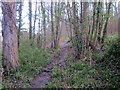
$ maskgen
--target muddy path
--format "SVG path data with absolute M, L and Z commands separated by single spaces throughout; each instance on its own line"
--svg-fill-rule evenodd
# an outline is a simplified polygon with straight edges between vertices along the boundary
M 41 74 L 36 76 L 33 80 L 30 81 L 31 88 L 44 88 L 48 83 L 52 81 L 52 79 L 50 75 L 52 73 L 53 69 L 55 66 L 59 66 L 64 69 L 66 67 L 66 63 L 65 63 L 68 51 L 70 47 L 68 46 L 64 46 L 66 47 L 61 48 L 59 54 L 53 57 L 50 63 L 44 68 L 43 69 Z

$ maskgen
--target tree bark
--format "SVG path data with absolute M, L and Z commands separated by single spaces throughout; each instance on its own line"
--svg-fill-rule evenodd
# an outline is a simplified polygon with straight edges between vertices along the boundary
M 93 9 L 94 7 L 93 12 L 93 19 L 92 23 L 93 21 L 92 26 L 92 31 L 91 32 L 89 44 L 90 44 L 94 45 L 92 44 L 93 40 L 93 36 L 95 28 L 95 22 L 96 18 L 95 20 L 96 16 L 95 17 L 96 13 L 96 4 L 98 3 L 94 2 L 94 4 Z
M 18 3 L 20 4 L 19 7 L 19 20 L 18 33 L 18 46 L 19 48 L 20 37 L 20 33 L 22 25 L 22 2 Z
M 54 37 L 54 32 L 53 19 L 53 2 L 51 2 L 51 48 L 55 47 L 54 46 L 54 41 L 55 35 Z
M 96 29 L 95 30 L 93 42 L 94 42 L 93 45 L 94 43 L 94 47 L 96 47 L 98 34 L 98 29 L 100 18 L 99 20 L 100 14 L 100 2 L 98 2 L 97 10 L 96 23 Z
M 118 19 L 119 17 L 118 22 L 118 35 L 120 35 L 120 2 L 119 0 L 118 7 Z
M 78 23 L 77 25 L 78 21 L 77 14 L 77 9 L 76 11 L 77 7 L 76 9 L 76 3 L 74 2 L 72 2 L 73 10 L 73 19 L 74 17 L 73 24 L 74 33 L 74 37 L 75 51 L 75 56 L 76 54 L 75 58 L 78 59 L 80 59 L 80 55 L 82 50 L 81 39 L 79 36 L 78 29 Z
M 33 1 L 29 0 L 29 36 L 30 44 L 32 47 L 32 2 Z
M 45 49 L 46 45 L 46 19 L 45 6 L 45 1 L 43 6 L 43 2 L 41 2 L 41 8 L 43 20 L 43 25 L 44 37 L 44 44 L 43 46 Z
M 102 43 L 101 47 L 102 49 L 103 45 L 106 35 L 107 31 L 107 27 L 109 18 L 108 16 L 107 19 L 106 19 L 103 31 L 103 34 L 101 42 Z M 108 8 L 107 14 L 110 14 L 110 7 L 112 3 L 110 1 Z
M 40 14 L 40 4 L 38 7 L 39 16 L 38 23 L 38 28 L 37 41 L 37 47 L 40 48 L 42 47 L 42 43 L 41 34 L 41 25 L 40 21 L 41 23 Z
M 4 2 L 3 0 L 2 4 L 2 8 L 3 18 L 2 22 L 3 38 L 3 55 L 2 60 L 3 58 L 3 64 L 2 62 L 4 70 L 5 73 L 12 69 L 14 69 L 18 67 L 19 66 L 18 57 L 18 32 L 16 24 L 16 10 L 15 6 L 16 8 L 16 3 L 14 2 Z
M 67 12 L 69 24 L 70 31 L 69 29 L 70 33 L 70 37 L 69 37 L 72 43 L 73 43 L 72 37 L 73 37 L 72 25 L 71 20 L 71 15 L 70 4 L 68 0 L 67 1 Z
M 36 0 L 35 9 L 35 13 L 34 20 L 33 33 L 33 41 L 34 43 L 35 35 L 35 31 L 36 27 L 35 29 L 36 24 L 35 26 L 36 22 L 37 12 L 37 0 Z

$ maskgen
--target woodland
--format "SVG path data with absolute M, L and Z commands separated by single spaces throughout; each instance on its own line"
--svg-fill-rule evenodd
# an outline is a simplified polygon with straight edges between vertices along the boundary
M 0 37 L 0 89 L 4 90 L 7 88 L 33 88 L 31 89 L 38 88 L 61 88 L 65 89 L 70 88 L 91 88 L 95 89 L 100 88 L 106 89 L 113 88 L 116 90 L 120 88 L 120 71 L 119 73 L 120 65 L 120 6 L 120 2 L 112 0 L 107 0 L 109 1 L 103 0 L 88 0 L 88 2 L 81 0 L 75 1 L 77 0 L 65 0 L 51 1 L 47 2 L 43 0 L 28 0 L 26 3 L 26 0 L 20 0 L 15 2 L 2 0 L 0 2 Z

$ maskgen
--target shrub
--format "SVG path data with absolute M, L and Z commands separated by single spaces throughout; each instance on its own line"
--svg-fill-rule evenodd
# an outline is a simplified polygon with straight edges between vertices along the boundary
M 117 69 L 119 67 L 120 53 L 120 37 L 118 37 L 111 39 L 111 40 L 107 47 L 105 51 L 106 52 L 105 59 L 104 57 L 105 61 L 104 59 L 106 65 L 108 65 L 112 67 L 113 69 L 113 67 Z

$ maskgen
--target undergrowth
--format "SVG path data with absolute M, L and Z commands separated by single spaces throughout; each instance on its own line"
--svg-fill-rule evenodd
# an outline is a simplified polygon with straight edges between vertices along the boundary
M 99 63 L 94 63 L 96 64 L 91 66 L 89 63 L 89 60 L 87 60 L 87 63 L 82 60 L 76 61 L 72 57 L 70 61 L 69 58 L 67 58 L 69 62 L 67 62 L 67 67 L 66 69 L 62 69 L 59 67 L 55 67 L 51 75 L 52 77 L 52 82 L 51 82 L 45 87 L 50 88 L 114 88 L 118 89 L 120 88 L 119 86 L 120 74 L 118 70 L 119 70 L 120 50 L 120 38 L 116 36 L 111 36 L 113 37 L 108 37 L 106 40 L 104 49 L 103 54 L 106 54 L 101 56 L 100 52 L 96 53 L 93 52 L 90 58 L 94 61 L 101 62 Z M 102 63 L 101 61 L 102 59 Z
M 58 67 L 54 68 L 54 70 L 51 76 L 52 76 L 53 81 L 49 83 L 47 87 L 50 88 L 89 88 L 102 87 L 102 83 L 98 78 L 98 80 L 94 77 L 98 76 L 99 73 L 98 72 L 95 68 L 92 67 L 88 64 L 84 63 L 80 61 L 74 62 L 70 61 L 68 66 L 65 70 Z
M 20 67 L 15 70 L 12 70 L 6 78 L 4 85 L 6 88 L 11 87 L 9 88 L 13 87 L 11 88 L 20 87 L 29 87 L 29 81 L 33 79 L 35 75 L 39 74 L 40 73 L 42 68 L 49 63 L 49 59 L 50 55 L 43 49 L 34 47 L 35 46 L 31 47 L 29 41 L 21 41 L 20 44 L 19 53 L 19 57 Z
M 100 75 L 100 76 L 102 79 L 103 80 L 108 82 L 108 86 L 112 88 L 120 88 L 119 84 L 120 76 L 119 78 L 120 74 L 119 72 L 120 66 L 120 61 L 119 63 L 120 57 L 120 36 L 110 36 L 112 37 L 108 37 L 106 40 L 106 45 L 104 51 L 105 49 L 105 54 L 103 58 L 102 59 L 98 64 L 99 64 L 99 71 L 102 71 Z

